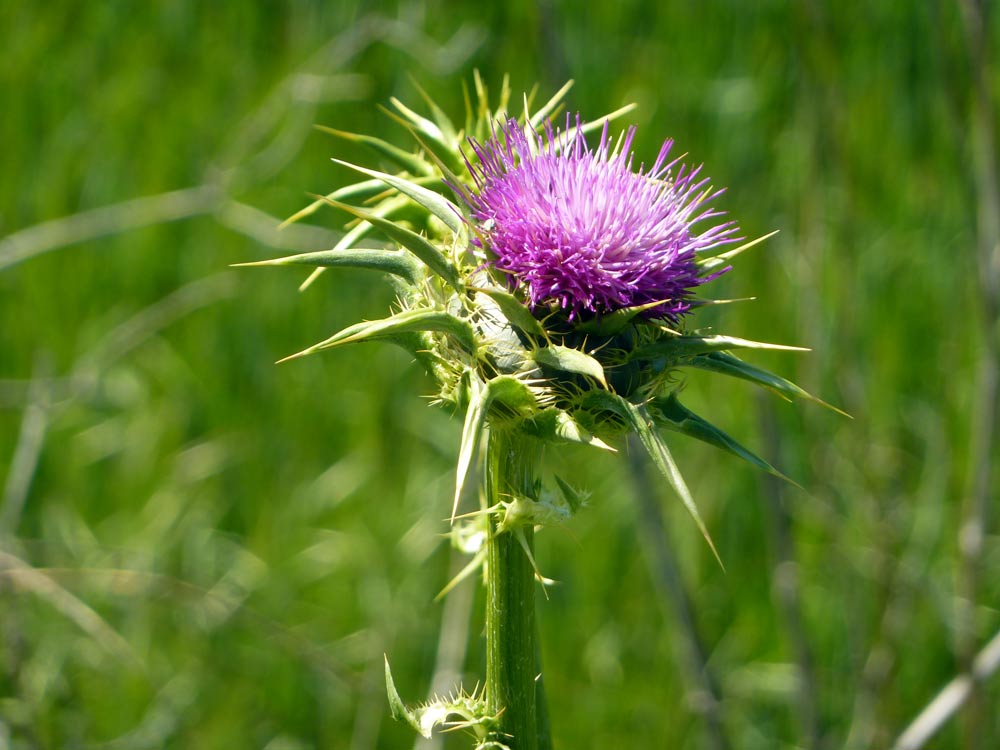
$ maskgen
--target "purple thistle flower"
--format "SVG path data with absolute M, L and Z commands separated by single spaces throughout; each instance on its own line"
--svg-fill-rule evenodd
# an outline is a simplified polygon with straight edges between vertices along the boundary
M 701 167 L 689 170 L 683 164 L 672 174 L 678 160 L 666 162 L 673 141 L 665 141 L 651 169 L 633 171 L 630 150 L 636 128 L 630 127 L 616 145 L 610 144 L 606 122 L 596 151 L 587 146 L 578 117 L 572 133 L 568 116 L 565 134 L 547 125 L 544 139 L 538 132 L 528 136 L 513 118 L 485 144 L 469 141 L 480 163 L 467 163 L 476 188 L 468 198 L 474 219 L 478 222 L 492 253 L 491 265 L 509 275 L 512 288 L 522 288 L 533 307 L 554 303 L 569 312 L 570 319 L 660 301 L 646 316 L 674 321 L 690 309 L 692 289 L 726 271 L 700 277 L 695 254 L 737 241 L 735 222 L 720 223 L 696 234 L 693 226 L 723 213 L 707 205 L 723 191 L 711 192 L 707 178 L 698 178 Z

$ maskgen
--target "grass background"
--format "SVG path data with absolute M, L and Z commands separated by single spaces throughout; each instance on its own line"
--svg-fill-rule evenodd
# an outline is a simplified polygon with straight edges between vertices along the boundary
M 1000 627 L 1000 554 L 995 517 L 997 451 L 988 432 L 997 404 L 983 380 L 996 372 L 996 325 L 976 248 L 989 233 L 990 121 L 974 119 L 997 94 L 997 76 L 979 63 L 959 6 L 949 2 L 860 4 L 756 2 L 650 3 L 476 2 L 30 3 L 0 5 L 0 144 L 0 478 L 0 748 L 258 748 L 278 749 L 414 747 L 412 734 L 387 716 L 381 655 L 389 653 L 400 692 L 410 701 L 483 675 L 481 593 L 466 583 L 443 606 L 431 600 L 460 564 L 444 538 L 460 425 L 426 403 L 427 379 L 400 351 L 369 345 L 275 367 L 270 363 L 358 319 L 379 317 L 391 300 L 386 284 L 366 273 L 329 273 L 302 295 L 296 270 L 228 270 L 228 264 L 332 245 L 336 217 L 317 213 L 312 226 L 277 234 L 276 222 L 350 177 L 328 157 L 379 162 L 310 128 L 314 122 L 406 141 L 376 106 L 392 96 L 418 103 L 411 75 L 457 118 L 463 114 L 460 83 L 477 67 L 494 90 L 507 72 L 516 93 L 539 83 L 542 97 L 574 77 L 570 107 L 591 118 L 635 100 L 636 153 L 649 162 L 668 135 L 728 191 L 723 204 L 750 237 L 781 229 L 711 290 L 758 301 L 708 310 L 698 321 L 734 335 L 815 347 L 808 355 L 759 354 L 755 359 L 852 413 L 853 422 L 807 404 L 793 406 L 699 374 L 685 384 L 689 404 L 780 465 L 807 489 L 781 488 L 703 445 L 672 443 L 729 571 L 723 573 L 666 487 L 645 488 L 642 464 L 570 449 L 550 453 L 548 465 L 593 491 L 591 506 L 568 526 L 539 539 L 539 564 L 560 583 L 538 607 L 556 747 L 886 748 Z M 933 739 L 933 748 L 992 748 L 1000 736 L 997 678 Z M 968 517 L 981 520 L 982 546 L 959 544 Z M 988 17 L 982 37 L 995 48 L 996 20 Z

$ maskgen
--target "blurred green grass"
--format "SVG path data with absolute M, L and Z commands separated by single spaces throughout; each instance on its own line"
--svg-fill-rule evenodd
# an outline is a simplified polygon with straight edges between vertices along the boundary
M 543 96 L 572 76 L 571 107 L 590 117 L 635 100 L 636 152 L 650 160 L 667 135 L 728 190 L 724 204 L 750 237 L 782 230 L 714 285 L 715 295 L 760 299 L 706 311 L 698 322 L 737 335 L 816 347 L 806 355 L 761 354 L 759 360 L 853 414 L 853 422 L 806 405 L 792 407 L 698 375 L 686 384 L 687 399 L 745 443 L 761 449 L 808 490 L 775 489 L 749 469 L 702 446 L 673 441 L 728 570 L 723 574 L 678 505 L 663 491 L 668 550 L 675 557 L 718 690 L 722 731 L 732 748 L 885 748 L 956 673 L 962 569 L 958 534 L 970 482 L 982 316 L 975 252 L 976 212 L 968 129 L 972 79 L 957 7 L 886 2 L 844 10 L 834 4 L 625 2 L 587 7 L 552 0 L 541 3 L 406 2 L 372 11 L 362 3 L 197 4 L 3 4 L 0 103 L 4 166 L 0 186 L 0 320 L 0 459 L 5 490 L 0 527 L 0 748 L 363 748 L 411 746 L 412 736 L 387 716 L 381 655 L 388 652 L 403 697 L 425 696 L 438 659 L 440 626 L 470 687 L 482 672 L 481 612 L 472 586 L 457 594 L 449 614 L 431 601 L 454 567 L 444 537 L 459 424 L 424 402 L 425 378 L 399 351 L 366 346 L 275 367 L 270 363 L 360 318 L 378 316 L 392 300 L 384 283 L 363 273 L 329 273 L 302 295 L 295 270 L 228 270 L 228 264 L 276 255 L 273 223 L 247 207 L 281 219 L 347 178 L 329 156 L 379 162 L 309 128 L 314 121 L 403 141 L 404 134 L 374 106 L 393 96 L 417 102 L 411 75 L 452 113 L 462 113 L 461 84 L 477 66 L 492 88 L 509 72 L 515 93 L 539 83 Z M 538 562 L 559 584 L 540 605 L 546 677 L 558 747 L 707 747 L 706 705 L 685 665 L 690 650 L 675 607 L 653 583 L 627 461 L 569 450 L 549 454 L 552 469 L 593 490 L 591 506 L 567 530 L 542 537 Z M 211 188 L 186 198 L 187 219 L 157 223 L 148 205 L 132 206 L 110 222 L 146 224 L 85 239 L 93 214 L 59 234 L 54 219 L 201 184 Z M 994 521 L 985 538 L 972 631 L 983 644 L 1000 625 L 1000 553 Z M 1000 735 L 1000 714 L 986 710 L 979 724 L 949 722 L 933 747 L 990 747 Z M 13 238 L 42 223 L 51 250 L 8 266 Z M 283 236 L 292 248 L 321 249 L 323 233 Z M 337 232 L 336 217 L 317 213 L 313 224 Z M 998 687 L 989 684 L 980 705 L 997 706 Z

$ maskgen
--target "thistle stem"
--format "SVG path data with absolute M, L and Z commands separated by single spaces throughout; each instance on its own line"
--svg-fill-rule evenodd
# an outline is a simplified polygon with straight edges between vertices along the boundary
M 538 750 L 539 744 L 536 707 L 537 641 L 534 605 L 535 597 L 534 568 L 523 546 L 532 549 L 533 531 L 530 526 L 500 532 L 497 528 L 498 518 L 491 516 L 487 542 L 488 548 L 486 564 L 487 590 L 486 635 L 487 644 L 486 699 L 490 712 L 499 715 L 498 723 L 490 739 L 513 750 Z M 533 439 L 510 431 L 490 431 L 487 444 L 487 464 L 484 478 L 487 502 L 490 506 L 517 497 L 533 496 L 539 446 Z M 551 747 L 547 739 L 541 745 Z

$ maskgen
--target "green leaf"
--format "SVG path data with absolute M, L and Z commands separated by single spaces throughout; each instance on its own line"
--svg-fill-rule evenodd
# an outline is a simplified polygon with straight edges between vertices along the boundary
M 320 125 L 314 125 L 316 129 L 342 139 L 365 145 L 385 157 L 398 166 L 414 175 L 429 176 L 433 174 L 432 166 L 417 155 L 405 151 L 381 139 L 371 136 L 343 131 Z
M 461 221 L 459 208 L 439 194 L 419 185 L 405 178 L 366 168 L 338 159 L 332 159 L 332 161 L 378 179 L 409 197 L 439 219 L 453 232 L 458 235 L 465 224 Z
M 736 248 L 711 257 L 700 259 L 697 262 L 701 269 L 708 271 L 727 264 L 734 258 L 749 249 L 777 234 L 781 230 L 776 230 L 768 234 L 746 243 Z
M 388 661 L 387 656 L 384 654 L 385 664 L 385 678 L 387 691 L 391 714 L 394 720 L 403 721 L 410 725 L 413 729 L 426 738 L 430 739 L 431 735 L 421 724 L 414 712 L 411 712 L 402 701 L 395 686 Z
M 451 519 L 454 523 L 465 482 L 469 472 L 473 459 L 478 452 L 486 422 L 486 417 L 488 406 L 488 390 L 474 373 L 470 379 L 469 390 L 469 399 L 464 422 L 459 454 L 457 463 L 456 484 Z
M 427 150 L 437 154 L 440 159 L 449 165 L 453 171 L 461 171 L 464 165 L 457 151 L 460 145 L 455 141 L 448 141 L 440 129 L 432 122 L 412 111 L 395 98 L 390 98 L 391 102 L 403 116 L 401 117 L 390 110 L 380 107 L 385 114 L 408 129 L 420 134 Z
M 527 433 L 544 441 L 563 441 L 593 446 L 611 452 L 616 452 L 616 450 L 594 435 L 577 422 L 569 413 L 560 409 L 552 408 L 546 408 L 530 419 L 522 421 L 520 428 Z
M 690 304 L 691 308 L 695 308 L 707 306 L 717 306 L 738 303 L 756 301 L 756 297 L 733 298 L 725 299 L 713 299 L 692 297 L 687 300 Z
M 299 254 L 261 261 L 235 264 L 236 267 L 303 265 L 321 267 L 356 268 L 374 270 L 399 276 L 414 285 L 420 278 L 420 270 L 409 254 L 402 251 L 367 249 L 356 249 L 329 250 Z
M 333 247 L 331 251 L 340 251 L 350 247 L 373 232 L 375 228 L 369 221 L 361 221 L 347 232 Z M 388 217 L 405 208 L 408 204 L 407 197 L 396 195 L 381 202 L 371 210 L 371 214 L 382 217 Z M 322 267 L 318 267 L 300 286 L 299 291 L 303 291 L 307 288 L 326 270 Z M 317 204 L 326 205 L 335 200 L 326 195 L 318 199 Z M 377 181 L 383 188 L 384 183 Z
M 449 698 L 438 697 L 427 703 L 411 710 L 402 702 L 394 683 L 386 656 L 385 661 L 385 679 L 391 714 L 395 720 L 404 721 L 423 737 L 430 739 L 435 728 L 441 726 L 448 727 L 444 731 L 463 729 L 473 730 L 480 737 L 485 733 L 484 728 L 495 726 L 497 715 L 491 715 L 481 693 L 467 694 L 460 690 Z M 490 743 L 498 747 L 506 747 L 497 743 Z
M 397 98 L 391 96 L 390 101 L 393 105 L 403 116 L 407 120 L 420 132 L 424 133 L 437 140 L 444 141 L 444 135 L 440 128 L 433 122 L 425 118 L 412 110 L 405 105 Z
M 581 129 L 584 134 L 588 134 L 594 131 L 602 129 L 605 122 L 611 122 L 628 113 L 636 109 L 637 105 L 634 103 L 629 103 L 607 114 L 584 123 Z
M 481 287 L 472 287 L 473 291 L 484 294 L 494 301 L 510 324 L 529 334 L 541 337 L 545 335 L 544 329 L 539 321 L 535 318 L 527 307 L 512 294 L 504 290 L 494 287 L 485 288 Z
M 850 417 L 846 412 L 814 396 L 790 381 L 746 362 L 727 352 L 714 352 L 693 357 L 680 364 L 689 366 L 745 380 L 769 389 L 788 399 L 801 398 L 811 401 L 845 416 Z
M 410 75 L 410 80 L 431 111 L 435 123 L 438 127 L 445 141 L 457 142 L 458 138 L 454 125 L 451 120 L 447 115 L 427 93 L 419 84 L 414 77 Z
M 341 201 L 364 201 L 384 191 L 386 186 L 382 181 L 372 179 L 346 186 L 315 200 L 307 206 L 279 224 L 279 230 L 314 213 L 330 200 Z M 427 178 L 421 178 L 417 180 L 417 184 L 422 184 L 430 182 L 439 182 L 438 177 L 431 180 Z
M 297 353 L 279 360 L 279 364 L 323 350 L 350 343 L 381 339 L 392 339 L 402 334 L 433 331 L 444 333 L 450 336 L 469 353 L 476 354 L 476 343 L 474 330 L 468 322 L 443 311 L 428 309 L 406 310 L 388 318 L 371 321 L 365 321 L 351 325 L 326 340 Z
M 681 433 L 704 442 L 740 458 L 762 470 L 793 484 L 798 485 L 766 461 L 746 448 L 725 432 L 682 405 L 674 393 L 666 397 L 657 399 L 651 402 L 649 411 L 658 425 Z
M 420 259 L 432 271 L 444 279 L 458 292 L 462 292 L 462 284 L 457 270 L 453 263 L 447 259 L 443 253 L 424 237 L 391 221 L 378 216 L 374 213 L 360 209 L 350 205 L 328 200 L 330 204 L 372 224 L 392 240 L 405 247 Z
M 565 96 L 574 84 L 574 80 L 569 80 L 537 111 L 528 118 L 528 124 L 535 129 L 539 128 L 556 110 L 562 103 Z M 527 102 L 525 106 L 527 109 Z
M 662 300 L 620 309 L 576 326 L 576 330 L 583 333 L 589 333 L 604 336 L 613 336 L 625 329 L 634 318 L 641 313 L 664 303 Z
M 593 132 L 602 130 L 607 122 L 609 122 L 635 109 L 636 105 L 633 102 L 601 117 L 580 124 L 580 130 L 584 135 L 588 135 Z M 558 134 L 555 140 L 556 149 L 562 149 L 575 137 L 576 129 L 574 123 L 574 126 Z M 614 145 L 615 151 L 611 152 L 616 155 L 620 140 Z
M 555 410 L 555 418 L 554 431 L 555 435 L 565 440 L 593 446 L 611 452 L 618 452 L 612 447 L 599 438 L 591 434 L 585 429 L 567 412 L 560 410 Z
M 691 336 L 684 335 L 663 338 L 657 341 L 638 348 L 629 356 L 630 360 L 647 360 L 665 358 L 672 364 L 681 359 L 707 353 L 736 349 L 758 349 L 788 351 L 811 351 L 806 348 L 760 342 L 722 335 L 706 336 Z
M 478 451 L 491 407 L 495 404 L 502 405 L 515 416 L 525 416 L 537 410 L 537 401 L 529 386 L 513 376 L 502 375 L 484 383 L 473 374 L 469 387 L 469 401 L 463 426 L 462 438 L 457 465 L 456 484 L 452 513 L 452 522 L 455 519 L 462 492 L 474 457 Z
M 442 600 L 449 593 L 461 582 L 479 570 L 483 565 L 486 559 L 487 551 L 484 545 L 473 557 L 438 593 L 434 598 L 435 602 Z
M 570 507 L 571 511 L 575 514 L 582 507 L 586 500 L 586 494 L 579 491 L 570 485 L 557 475 L 553 476 L 560 489 L 562 495 Z
M 534 413 L 537 408 L 537 400 L 529 385 L 516 377 L 508 375 L 500 375 L 487 382 L 487 405 L 499 404 L 505 407 L 508 411 L 521 416 L 526 416 Z
M 665 479 L 670 483 L 712 551 L 720 566 L 724 567 L 717 551 L 688 488 L 666 444 L 653 426 L 652 419 L 644 407 L 639 407 L 617 395 L 606 391 L 590 391 L 587 397 L 588 407 L 596 407 L 614 413 L 624 420 L 637 435 L 655 465 Z
M 599 361 L 580 350 L 559 345 L 550 345 L 533 350 L 530 354 L 530 358 L 540 365 L 564 371 L 587 376 L 595 379 L 607 389 L 607 384 L 603 368 Z
M 413 138 L 425 152 L 427 156 L 441 172 L 445 183 L 466 205 L 472 202 L 472 194 L 455 172 L 434 150 L 415 130 L 404 123 Z M 462 171 L 465 165 L 460 163 L 457 171 Z M 455 154 L 450 154 L 449 158 L 454 161 Z M 459 158 L 459 162 L 463 161 Z

